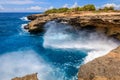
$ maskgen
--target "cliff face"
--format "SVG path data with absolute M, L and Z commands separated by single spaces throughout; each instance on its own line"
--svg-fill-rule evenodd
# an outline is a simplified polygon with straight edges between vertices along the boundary
M 79 79 L 77 80 L 120 80 L 120 47 L 117 47 L 119 48 L 115 49 L 106 55 L 102 57 L 96 59 L 88 63 L 81 66 L 79 72 L 78 77 Z
M 71 25 L 78 30 L 88 29 L 98 31 L 96 32 L 101 32 L 107 35 L 107 36 L 114 37 L 120 40 L 120 12 L 116 12 L 104 13 L 95 13 L 87 12 L 89 13 L 85 12 L 87 13 L 83 12 L 85 13 L 64 13 L 48 14 L 49 15 L 44 14 L 40 14 L 28 16 L 28 19 L 32 20 L 26 27 L 25 25 L 26 30 L 27 28 L 29 32 L 32 33 L 39 33 L 44 31 L 44 27 L 43 27 L 45 23 L 49 22 L 47 21 L 52 21 L 54 20 L 59 23 L 64 23 L 70 25 Z
M 37 75 L 37 73 L 33 74 L 27 75 L 23 77 L 18 77 L 11 79 L 14 80 L 38 80 Z

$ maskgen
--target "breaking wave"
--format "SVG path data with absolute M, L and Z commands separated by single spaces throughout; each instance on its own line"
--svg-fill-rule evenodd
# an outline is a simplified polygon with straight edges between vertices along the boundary
M 24 21 L 29 21 L 27 17 L 21 17 L 20 19 Z
M 88 50 L 86 58 L 84 59 L 84 63 L 86 63 L 98 57 L 105 55 L 111 50 L 117 47 L 118 46 L 118 42 L 117 44 L 113 39 L 109 39 L 102 34 L 96 33 L 94 32 L 90 33 L 86 31 L 77 31 L 72 28 L 72 27 L 65 24 L 59 23 L 54 22 L 56 21 L 52 21 L 48 22 L 45 26 L 46 30 L 46 32 L 44 36 L 44 41 L 43 46 L 46 48 L 52 48 L 69 49 L 75 49 L 80 50 L 85 49 L 83 50 Z
M 26 33 L 27 29 L 24 29 L 24 26 L 28 25 L 25 23 L 26 24 L 22 24 L 21 27 L 22 31 L 25 31 Z
M 22 35 L 29 34 L 27 29 L 24 29 L 24 26 L 28 25 L 25 23 L 26 24 L 21 24 L 20 27 L 21 29 L 19 31 L 19 35 Z

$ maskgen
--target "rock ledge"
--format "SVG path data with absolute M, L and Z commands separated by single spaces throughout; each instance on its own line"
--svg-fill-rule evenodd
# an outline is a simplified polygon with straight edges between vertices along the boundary
M 18 77 L 11 79 L 14 80 L 38 80 L 37 75 L 37 73 L 33 74 L 27 75 L 23 77 Z
M 32 21 L 28 23 L 28 25 L 24 28 L 29 29 L 27 30 L 31 33 L 36 33 L 34 34 L 46 31 L 44 29 L 44 24 L 48 22 L 49 21 L 56 21 L 58 23 L 63 23 L 63 22 L 74 27 L 77 30 L 82 30 L 86 29 L 95 30 L 97 32 L 101 32 L 108 36 L 113 37 L 120 40 L 120 12 L 107 12 L 109 13 L 105 12 L 98 13 L 88 12 L 84 12 L 78 13 L 72 12 L 74 13 L 61 13 L 47 14 L 49 15 L 43 14 L 39 14 L 28 16 L 28 19 L 32 20 Z
M 94 60 L 90 62 L 88 62 L 88 63 L 81 66 L 79 72 L 78 77 L 79 79 L 77 80 L 120 80 L 120 45 L 119 47 L 111 51 L 111 52 L 104 56 L 99 58 L 97 58 Z

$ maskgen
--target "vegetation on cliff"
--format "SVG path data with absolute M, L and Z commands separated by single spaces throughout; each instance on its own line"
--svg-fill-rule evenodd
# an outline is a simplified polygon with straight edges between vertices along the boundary
M 94 5 L 92 4 L 87 4 L 89 5 L 85 5 L 81 7 L 69 8 L 61 8 L 55 9 L 57 8 L 50 9 L 46 11 L 44 12 L 48 14 L 51 13 L 58 13 L 67 12 L 80 11 L 95 11 L 96 9 Z
M 99 11 L 115 11 L 114 7 L 112 6 L 108 7 L 100 8 Z
M 83 11 L 116 11 L 113 6 L 108 6 L 110 7 L 105 6 L 105 7 L 97 9 L 95 6 L 96 5 L 90 4 L 88 4 L 81 7 L 69 8 L 65 7 L 67 8 L 57 8 L 59 9 L 56 8 L 50 9 L 44 12 L 47 14 L 53 13 L 57 13 L 70 12 Z

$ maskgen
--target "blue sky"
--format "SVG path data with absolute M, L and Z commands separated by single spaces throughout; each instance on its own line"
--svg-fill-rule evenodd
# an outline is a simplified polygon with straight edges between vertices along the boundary
M 54 8 L 65 7 L 69 7 L 82 6 L 86 4 L 93 4 L 97 7 L 109 6 L 113 5 L 112 6 L 116 7 L 116 9 L 120 9 L 120 0 L 0 0 L 0 12 L 42 12 L 48 9 Z

